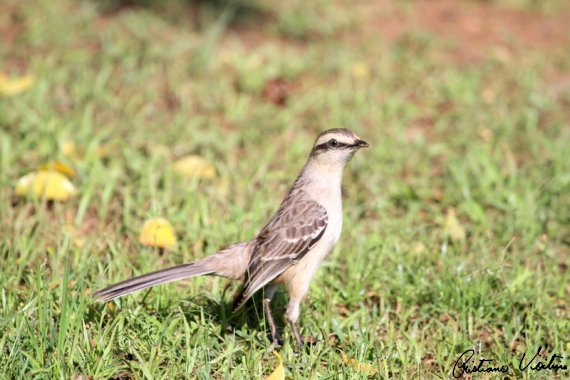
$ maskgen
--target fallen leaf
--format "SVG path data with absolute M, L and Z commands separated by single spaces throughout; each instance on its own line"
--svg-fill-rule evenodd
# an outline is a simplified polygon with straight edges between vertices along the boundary
M 329 333 L 327 337 L 328 340 L 333 341 L 340 341 L 340 340 L 339 336 L 335 333 Z
M 352 314 L 351 312 L 345 304 L 339 304 L 341 303 L 337 304 L 333 307 L 335 312 L 335 313 L 339 314 L 344 317 L 348 316 L 348 315 Z
M 367 306 L 380 305 L 381 301 L 381 297 L 380 296 L 377 292 L 373 291 L 369 291 L 366 293 L 366 297 L 364 301 Z
M 72 242 L 76 248 L 83 248 L 85 244 L 85 239 L 78 238 L 74 238 Z
M 280 355 L 275 351 L 273 351 L 273 352 L 277 358 L 279 363 L 277 367 L 275 369 L 266 379 L 267 380 L 284 380 L 285 378 L 285 372 L 282 359 Z
M 316 337 L 310 336 L 304 336 L 303 338 L 302 336 L 303 343 L 305 343 L 307 345 L 314 345 L 318 343 L 318 339 Z
M 215 177 L 215 169 L 213 165 L 202 157 L 195 155 L 188 155 L 174 162 L 173 166 L 173 170 L 177 173 L 187 178 L 204 178 L 211 179 Z
M 69 166 L 61 162 L 57 161 L 53 161 L 39 166 L 37 170 L 55 171 L 65 175 L 66 176 L 71 179 L 75 177 L 76 175 L 75 171 Z
M 361 363 L 345 354 L 343 351 L 340 351 L 342 358 L 343 363 L 352 367 L 358 371 L 363 373 L 369 376 L 378 373 L 377 369 L 372 366 L 372 364 L 368 363 Z
M 266 99 L 272 103 L 276 105 L 282 106 L 286 105 L 287 100 L 291 89 L 291 85 L 282 78 L 276 78 L 266 82 L 263 88 L 262 92 L 262 96 Z
M 63 154 L 67 157 L 71 157 L 75 155 L 77 150 L 76 145 L 73 141 L 69 140 L 65 140 L 60 143 L 60 148 Z
M 466 237 L 466 232 L 464 227 L 462 226 L 457 218 L 455 209 L 451 208 L 447 212 L 444 225 L 444 229 L 445 235 L 449 237 L 453 242 L 464 242 Z
M 424 366 L 429 367 L 430 367 L 437 363 L 436 362 L 432 357 L 428 355 L 429 356 L 422 357 L 421 361 Z
M 176 237 L 172 225 L 165 218 L 153 218 L 148 220 L 144 223 L 139 236 L 139 242 L 146 246 L 156 247 L 168 249 L 173 247 L 176 243 Z
M 51 171 L 41 170 L 39 171 L 31 172 L 18 180 L 15 191 L 18 196 L 33 196 L 39 198 L 44 198 L 48 200 L 55 200 L 62 201 L 67 200 L 75 196 L 77 192 L 74 186 L 67 177 L 56 171 Z
M 414 242 L 411 247 L 411 252 L 414 254 L 419 255 L 425 252 L 426 250 L 426 249 L 425 245 L 421 242 Z
M 351 68 L 351 72 L 354 78 L 358 79 L 363 80 L 368 78 L 370 74 L 370 70 L 368 65 L 365 63 L 361 62 L 357 62 L 353 64 Z
M 23 75 L 25 76 L 11 78 L 4 74 L 0 72 L 0 96 L 14 96 L 26 91 L 27 90 L 32 87 L 35 82 L 35 79 L 33 75 Z
M 74 158 L 82 160 L 86 156 L 88 147 L 74 142 L 70 140 L 64 140 L 59 143 L 59 148 L 61 152 L 65 157 Z M 111 155 L 114 150 L 114 147 L 108 144 L 96 144 L 93 148 L 89 148 L 94 156 L 102 159 L 107 158 Z

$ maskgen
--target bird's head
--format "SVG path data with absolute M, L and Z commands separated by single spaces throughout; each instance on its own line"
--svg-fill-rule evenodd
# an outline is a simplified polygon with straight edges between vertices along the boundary
M 342 168 L 350 160 L 357 150 L 368 147 L 370 145 L 361 139 L 354 133 L 348 129 L 340 128 L 327 130 L 321 133 L 317 138 L 311 153 L 311 158 L 319 164 L 334 167 L 338 167 Z

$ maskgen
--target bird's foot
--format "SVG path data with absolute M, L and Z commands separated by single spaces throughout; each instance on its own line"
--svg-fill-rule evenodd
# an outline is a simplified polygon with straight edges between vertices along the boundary
M 272 342 L 271 346 L 280 347 L 282 344 L 282 340 L 278 330 L 274 321 L 273 314 L 272 316 L 270 305 L 270 299 L 264 299 L 263 303 L 265 310 L 267 321 L 269 325 L 270 333 Z
M 297 344 L 297 348 L 300 349 L 304 346 L 303 338 L 302 340 L 297 326 L 295 322 L 290 322 L 291 329 L 294 337 Z
M 279 332 L 275 332 L 275 335 L 272 334 L 271 339 L 271 343 L 270 347 L 278 348 L 282 347 L 284 343 Z
M 267 359 L 272 352 L 282 347 L 282 342 L 280 339 L 276 339 L 272 341 L 272 342 L 269 346 L 265 352 L 263 356 L 264 359 Z

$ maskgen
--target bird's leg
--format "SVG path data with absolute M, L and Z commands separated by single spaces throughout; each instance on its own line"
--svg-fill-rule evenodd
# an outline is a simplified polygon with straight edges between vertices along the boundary
M 300 301 L 306 292 L 300 292 L 301 296 L 298 295 L 298 293 L 291 292 L 289 303 L 287 308 L 285 317 L 291 326 L 292 332 L 296 342 L 299 349 L 303 347 L 303 340 L 300 334 L 296 323 L 299 317 L 300 311 Z
M 303 346 L 303 341 L 300 335 L 296 322 L 290 321 L 290 324 L 294 337 L 299 348 Z
M 265 313 L 270 330 L 272 342 L 272 345 L 280 345 L 281 339 L 281 338 L 277 330 L 277 328 L 272 314 L 270 305 L 271 299 L 267 298 L 266 297 L 263 301 L 263 302 Z

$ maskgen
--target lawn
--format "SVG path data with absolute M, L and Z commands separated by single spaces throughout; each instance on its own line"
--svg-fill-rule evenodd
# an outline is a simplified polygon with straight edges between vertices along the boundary
M 301 333 L 318 341 L 296 353 L 290 331 L 281 318 L 288 297 L 279 292 L 274 307 L 286 342 L 280 349 L 287 379 L 450 378 L 459 355 L 472 348 L 477 353 L 469 366 L 477 365 L 480 357 L 493 360 L 482 368 L 508 366 L 507 376 L 521 378 L 568 378 L 570 369 L 536 371 L 518 364 L 525 352 L 524 364 L 541 348 L 545 364 L 556 354 L 555 364 L 570 367 L 570 33 L 570 5 L 564 0 L 425 1 L 365 0 L 306 1 L 230 0 L 152 2 L 148 0 L 1 0 L 0 13 L 0 82 L 27 79 L 26 89 L 0 91 L 0 379 L 146 378 L 250 379 L 268 376 L 278 364 L 269 352 L 268 330 L 260 303 L 253 302 L 236 314 L 231 313 L 232 294 L 240 285 L 210 276 L 154 288 L 103 305 L 92 300 L 93 291 L 128 277 L 205 257 L 234 242 L 251 239 L 271 216 L 306 159 L 317 133 L 330 128 L 351 128 L 372 146 L 358 153 L 346 168 L 343 182 L 344 230 L 338 245 L 316 275 L 300 315 Z M 74 169 L 76 196 L 64 202 L 16 195 L 17 180 L 46 163 L 58 161 Z M 142 245 L 137 238 L 145 219 L 164 216 L 172 225 L 179 240 L 174 248 L 164 251 Z M 173 167 L 177 159 L 192 153 L 214 166 L 214 177 L 181 176 Z M 500 376 L 472 373 L 473 380 Z

